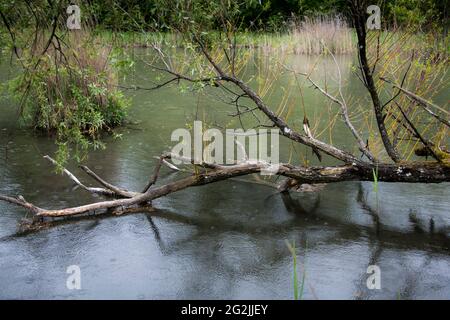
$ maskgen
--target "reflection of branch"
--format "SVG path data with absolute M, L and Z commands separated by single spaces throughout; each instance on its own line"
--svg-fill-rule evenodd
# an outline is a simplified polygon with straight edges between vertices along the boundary
M 361 183 L 359 183 L 357 197 L 357 202 L 361 205 L 362 209 L 370 215 L 375 225 L 375 229 L 377 234 L 379 234 L 381 224 L 380 222 L 379 213 L 370 206 L 367 202 L 367 200 L 364 194 L 363 188 Z
M 62 209 L 49 210 L 30 205 L 29 209 L 39 217 L 65 217 L 85 214 L 97 210 L 118 210 L 122 211 L 128 208 L 143 206 L 147 205 L 153 200 L 190 187 L 199 186 L 255 173 L 260 173 L 268 168 L 268 163 L 255 161 L 257 162 L 246 162 L 234 165 L 220 165 L 204 162 L 194 165 L 208 169 L 202 172 L 156 187 L 150 188 L 143 193 L 137 193 L 133 197 L 92 203 L 80 206 Z M 310 184 L 356 180 L 369 181 L 373 180 L 372 166 L 368 165 L 364 166 L 349 165 L 330 167 L 302 167 L 289 164 L 279 164 L 278 170 L 275 174 L 280 175 Z M 404 182 L 440 182 L 447 181 L 450 174 L 450 167 L 433 165 L 427 166 L 378 164 L 379 181 Z M 26 208 L 23 201 L 14 200 L 3 195 L 0 199 Z M 172 158 L 172 154 L 164 154 L 161 158 L 168 159 Z M 119 197 L 123 195 L 113 193 Z M 157 180 L 152 178 L 152 182 Z M 158 167 L 155 173 L 159 171 Z M 153 177 L 157 177 L 156 173 Z
M 415 232 L 420 233 L 425 233 L 427 232 L 422 226 L 419 219 L 417 218 L 416 214 L 411 208 L 408 217 L 410 222 L 413 226 Z
M 148 221 L 155 236 L 155 240 L 156 240 L 161 250 L 162 251 L 166 250 L 163 242 L 158 228 L 154 222 L 151 215 L 151 212 L 147 212 L 146 215 L 146 217 Z
M 293 213 L 297 215 L 316 215 L 317 210 L 319 209 L 321 200 L 320 196 L 316 198 L 314 205 L 310 210 L 305 209 L 301 204 L 301 202 L 297 199 L 294 200 L 290 194 L 288 193 L 282 193 L 281 196 L 284 205 L 287 211 Z

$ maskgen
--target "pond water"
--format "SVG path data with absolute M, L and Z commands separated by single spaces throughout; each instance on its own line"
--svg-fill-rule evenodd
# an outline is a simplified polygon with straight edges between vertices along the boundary
M 113 218 L 89 219 L 63 224 L 28 235 L 17 235 L 17 222 L 27 214 L 21 209 L 0 201 L 0 299 L 66 299 L 119 298 L 132 299 L 293 299 L 293 265 L 286 241 L 295 242 L 298 249 L 299 277 L 305 272 L 304 299 L 397 299 L 450 298 L 450 184 L 399 184 L 381 183 L 379 187 L 379 220 L 374 219 L 364 207 L 364 203 L 375 208 L 376 202 L 371 183 L 351 182 L 327 185 L 321 192 L 280 195 L 273 188 L 240 180 L 232 180 L 201 187 L 191 188 L 154 201 L 157 212 L 149 214 L 136 214 Z M 151 176 L 155 156 L 171 147 L 170 133 L 191 123 L 199 109 L 208 111 L 207 118 L 222 123 L 231 109 L 213 98 L 213 93 L 198 95 L 170 87 L 154 91 L 126 91 L 127 95 L 133 98 L 130 119 L 135 122 L 118 130 L 123 136 L 117 140 L 107 139 L 107 150 L 93 152 L 85 163 L 108 181 L 131 190 L 140 190 Z M 68 178 L 54 173 L 51 165 L 41 157 L 56 150 L 51 139 L 34 135 L 18 125 L 16 108 L 4 95 L 0 101 L 0 194 L 20 195 L 42 207 L 59 208 L 87 203 L 96 199 L 79 189 L 75 190 Z M 357 79 L 352 77 L 349 70 L 350 57 L 340 57 L 345 82 L 344 91 L 358 95 L 362 89 Z M 152 71 L 138 60 L 135 72 L 128 77 L 124 84 L 148 85 Z M 306 88 L 302 95 L 311 114 L 328 106 L 312 88 Z M 71 265 L 79 265 L 81 272 L 81 290 L 70 290 L 66 287 L 67 269 Z M 366 286 L 368 265 L 378 265 L 381 273 L 381 290 L 370 290 Z M 269 102 L 279 99 L 287 81 L 282 78 L 275 83 Z M 335 137 L 337 145 L 353 144 L 349 134 L 342 128 Z M 312 63 L 309 57 L 293 56 L 289 61 L 299 68 Z M 15 73 L 4 64 L 0 69 L 0 79 L 3 83 Z M 179 176 L 164 169 L 160 183 L 175 179 Z M 319 71 L 335 72 L 332 61 L 324 61 Z M 86 182 L 90 182 L 72 162 L 69 168 Z M 293 115 L 302 120 L 300 110 Z M 299 99 L 299 93 L 293 93 L 292 99 Z

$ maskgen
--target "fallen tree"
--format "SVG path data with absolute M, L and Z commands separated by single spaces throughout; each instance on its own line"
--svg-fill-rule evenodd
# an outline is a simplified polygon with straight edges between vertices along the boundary
M 103 186 L 103 188 L 86 187 L 71 173 L 65 168 L 64 173 L 74 182 L 88 192 L 99 194 L 119 199 L 94 203 L 70 208 L 51 210 L 38 207 L 28 202 L 22 196 L 12 197 L 0 195 L 1 200 L 23 207 L 35 214 L 35 218 L 52 217 L 63 217 L 84 214 L 95 210 L 110 209 L 113 214 L 119 215 L 134 207 L 152 205 L 150 201 L 190 187 L 204 185 L 240 176 L 258 173 L 267 168 L 267 163 L 245 163 L 225 166 L 208 163 L 203 163 L 197 166 L 203 167 L 203 171 L 164 185 L 152 187 L 156 183 L 162 163 L 166 162 L 175 155 L 165 154 L 160 157 L 148 186 L 143 192 L 132 192 L 113 185 L 105 181 L 85 166 L 81 167 L 85 172 Z M 345 181 L 374 181 L 373 172 L 375 165 L 363 165 L 354 163 L 338 166 L 301 167 L 288 164 L 281 164 L 277 174 L 294 180 L 299 184 L 335 183 Z M 448 182 L 450 175 L 450 167 L 436 164 L 416 164 L 407 165 L 387 164 L 377 164 L 378 174 L 378 180 L 385 182 L 433 183 Z M 48 160 L 55 161 L 48 156 L 45 156 Z
M 350 131 L 362 156 L 358 155 L 316 138 L 311 131 L 305 113 L 303 124 L 303 133 L 297 130 L 265 103 L 262 97 L 248 84 L 236 76 L 236 47 L 229 31 L 224 49 L 227 64 L 222 65 L 213 56 L 198 30 L 192 30 L 182 22 L 176 29 L 182 33 L 190 35 L 197 51 L 204 59 L 208 75 L 197 78 L 193 78 L 174 69 L 161 47 L 154 46 L 164 66 L 150 65 L 155 69 L 167 74 L 170 79 L 150 89 L 157 89 L 169 84 L 182 81 L 216 87 L 233 96 L 230 103 L 238 110 L 232 116 L 239 117 L 259 111 L 267 121 L 263 126 L 277 128 L 280 134 L 295 143 L 312 148 L 319 158 L 322 152 L 342 164 L 331 166 L 312 166 L 281 163 L 275 175 L 282 176 L 287 179 L 277 186 L 280 192 L 288 192 L 291 188 L 304 184 L 310 185 L 348 181 L 370 181 L 412 183 L 433 183 L 450 182 L 450 165 L 447 157 L 436 157 L 434 161 L 409 161 L 401 156 L 386 125 L 389 104 L 397 98 L 398 94 L 382 104 L 374 76 L 375 67 L 379 61 L 378 56 L 370 66 L 367 51 L 365 1 L 354 0 L 351 7 L 358 38 L 359 58 L 361 79 L 369 94 L 380 138 L 385 151 L 390 159 L 384 161 L 379 154 L 374 154 L 362 135 L 352 123 L 347 103 L 342 92 L 340 78 L 338 95 L 335 96 L 310 78 L 309 74 L 301 74 L 328 99 L 338 106 L 344 123 Z M 150 208 L 153 200 L 187 188 L 209 184 L 246 175 L 258 173 L 267 168 L 269 164 L 261 161 L 243 161 L 230 165 L 221 165 L 205 162 L 195 164 L 191 158 L 183 158 L 184 162 L 189 162 L 196 168 L 180 179 L 161 185 L 157 185 L 159 175 L 162 167 L 167 166 L 171 170 L 185 171 L 178 168 L 170 161 L 180 156 L 170 153 L 165 153 L 159 157 L 153 172 L 147 184 L 142 191 L 130 191 L 109 183 L 85 166 L 80 167 L 102 187 L 88 187 L 65 168 L 64 173 L 77 185 L 84 190 L 94 194 L 99 194 L 113 199 L 69 208 L 57 209 L 49 209 L 41 208 L 27 201 L 21 196 L 13 197 L 0 195 L 0 200 L 22 207 L 34 214 L 33 224 L 41 223 L 45 217 L 58 218 L 87 214 L 94 211 L 101 211 L 119 215 L 129 212 L 137 212 Z M 424 148 L 431 148 L 428 140 L 424 139 L 419 129 L 400 107 L 403 117 L 394 119 L 402 125 Z M 398 85 L 396 88 L 424 104 L 425 100 Z M 428 113 L 431 120 L 446 125 L 442 120 L 449 114 L 439 115 Z M 252 109 L 239 103 L 241 97 L 249 100 L 255 105 Z M 51 157 L 45 156 L 50 162 L 56 163 Z

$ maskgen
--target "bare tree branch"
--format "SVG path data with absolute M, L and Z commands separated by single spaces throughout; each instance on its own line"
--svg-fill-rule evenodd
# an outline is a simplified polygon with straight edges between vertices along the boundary
M 91 193 L 104 195 L 108 196 L 112 196 L 114 195 L 114 191 L 113 191 L 109 188 L 107 188 L 109 189 L 88 187 L 79 181 L 79 179 L 73 174 L 70 171 L 63 167 L 63 171 L 69 178 L 71 180 L 77 185 L 83 189 Z M 56 166 L 58 165 L 56 161 L 49 156 L 45 154 L 44 158 L 48 160 L 53 164 Z
M 382 111 L 382 107 L 375 84 L 372 71 L 371 71 L 367 57 L 366 48 L 367 44 L 366 43 L 366 1 L 362 0 L 351 0 L 352 18 L 353 16 L 354 25 L 357 33 L 358 43 L 358 54 L 362 73 L 363 73 L 367 88 L 370 94 L 379 131 L 386 151 L 391 159 L 395 162 L 399 162 L 401 159 L 399 154 L 390 139 L 384 122 L 385 118 Z
M 92 211 L 104 209 L 120 210 L 137 205 L 147 205 L 154 199 L 194 186 L 204 185 L 236 177 L 260 172 L 266 168 L 268 164 L 260 163 L 245 163 L 227 166 L 220 166 L 208 163 L 202 163 L 198 165 L 212 169 L 199 174 L 195 174 L 158 187 L 150 188 L 144 193 L 139 193 L 131 198 L 105 201 L 70 208 L 51 210 L 40 208 L 21 199 L 1 195 L 0 200 L 24 207 L 39 217 L 63 217 L 84 214 Z M 315 184 L 320 183 L 331 183 L 356 180 L 363 181 L 369 181 L 373 179 L 373 165 L 347 165 L 331 167 L 301 167 L 288 164 L 281 164 L 276 174 L 297 180 L 301 183 Z M 414 165 L 400 165 L 378 164 L 378 181 L 395 182 L 422 182 L 435 183 L 450 181 L 450 167 L 432 164 Z M 163 155 L 164 158 L 169 159 L 170 155 Z
M 443 118 L 431 110 L 429 107 L 431 107 L 444 113 L 448 116 L 450 116 L 450 113 L 444 109 L 437 105 L 411 92 L 397 84 L 394 83 L 386 78 L 380 77 L 381 80 L 386 82 L 392 84 L 393 87 L 396 88 L 403 93 L 423 107 L 423 109 L 442 123 L 446 125 L 448 127 L 450 127 L 450 122 L 447 120 Z
M 363 140 L 358 132 L 351 122 L 348 113 L 348 108 L 346 103 L 343 97 L 342 90 L 341 80 L 340 79 L 338 85 L 342 101 L 332 95 L 317 84 L 310 76 L 310 74 L 304 73 L 299 73 L 287 68 L 290 72 L 304 76 L 313 86 L 329 99 L 341 107 L 341 114 L 347 127 L 348 127 L 358 143 L 358 146 L 361 152 L 372 162 L 376 162 L 376 158 L 373 155 L 368 149 L 366 144 Z M 341 79 L 340 69 L 335 59 L 335 61 L 339 71 L 339 78 Z

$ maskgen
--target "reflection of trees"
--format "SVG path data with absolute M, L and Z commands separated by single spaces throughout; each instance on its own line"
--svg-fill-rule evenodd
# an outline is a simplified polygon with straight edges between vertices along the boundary
M 222 238 L 221 235 L 227 232 L 236 232 L 250 234 L 255 238 L 260 238 L 262 234 L 269 234 L 273 236 L 272 242 L 280 244 L 279 246 L 265 247 L 264 256 L 261 260 L 267 265 L 273 266 L 284 259 L 289 259 L 289 254 L 287 250 L 280 249 L 281 244 L 278 240 L 280 234 L 292 234 L 294 238 L 299 236 L 298 229 L 305 230 L 311 230 L 317 227 L 323 227 L 326 221 L 327 227 L 336 232 L 334 237 L 320 240 L 321 244 L 328 244 L 332 245 L 337 241 L 356 241 L 362 237 L 367 237 L 370 252 L 367 266 L 362 270 L 361 275 L 357 278 L 356 289 L 359 294 L 357 298 L 366 299 L 377 293 L 367 289 L 366 284 L 367 277 L 366 268 L 370 265 L 380 265 L 382 253 L 384 249 L 408 248 L 408 250 L 415 250 L 437 252 L 448 250 L 449 238 L 444 234 L 432 234 L 424 232 L 418 232 L 413 227 L 411 231 L 404 231 L 392 230 L 383 224 L 376 212 L 366 201 L 362 194 L 358 194 L 358 200 L 363 210 L 367 211 L 373 220 L 373 225 L 368 227 L 347 223 L 336 218 L 320 215 L 320 194 L 316 197 L 311 208 L 306 208 L 299 199 L 295 199 L 289 194 L 281 194 L 280 196 L 286 209 L 292 215 L 292 220 L 274 225 L 259 226 L 255 227 L 250 224 L 243 225 L 239 223 L 234 223 L 218 217 L 219 221 L 195 217 L 189 217 L 166 211 L 153 213 L 151 217 L 158 217 L 170 221 L 198 227 L 197 232 L 190 237 L 179 242 L 172 242 L 163 254 L 172 254 L 180 250 L 183 251 L 189 243 L 195 241 L 211 232 L 210 227 L 213 223 L 216 227 L 214 231 L 217 242 L 212 243 L 209 248 L 201 248 L 203 250 L 214 252 L 206 258 L 202 257 L 195 261 L 202 263 L 207 262 L 206 268 L 211 265 L 220 264 L 224 259 L 214 248 L 219 245 Z M 413 297 L 414 288 L 417 284 L 420 273 L 409 270 L 404 282 L 399 286 L 403 288 L 400 293 L 401 298 Z M 235 266 L 223 264 L 223 272 L 233 279 L 237 277 Z M 246 274 L 256 267 L 248 264 L 247 268 L 239 269 L 239 275 Z M 193 275 L 194 279 L 189 279 L 194 283 L 202 280 L 203 275 Z M 316 242 L 308 241 L 308 250 L 313 250 L 316 245 Z M 429 264 L 429 259 L 419 268 L 424 269 Z M 157 241 L 162 241 L 159 235 L 155 234 Z M 305 239 L 301 238 L 297 243 L 303 243 Z M 267 244 L 263 241 L 255 241 L 263 245 Z
M 290 213 L 291 219 L 273 224 L 246 224 L 241 221 L 231 221 L 220 215 L 188 216 L 168 210 L 159 210 L 148 213 L 153 219 L 149 220 L 152 229 L 156 231 L 156 226 L 153 221 L 157 218 L 197 227 L 197 230 L 209 230 L 213 224 L 215 233 L 234 232 L 243 233 L 256 236 L 260 234 L 275 234 L 296 229 L 300 227 L 305 228 L 322 226 L 325 221 L 328 227 L 340 232 L 339 237 L 345 240 L 354 240 L 364 234 L 377 235 L 379 242 L 389 244 L 394 242 L 400 245 L 406 245 L 411 248 L 423 249 L 423 245 L 428 244 L 434 248 L 444 246 L 449 243 L 446 234 L 437 232 L 432 233 L 428 232 L 422 227 L 418 227 L 420 222 L 417 217 L 411 222 L 415 227 L 411 231 L 399 230 L 394 230 L 383 224 L 375 210 L 369 206 L 363 194 L 362 186 L 358 192 L 357 199 L 363 211 L 368 213 L 373 218 L 373 226 L 358 225 L 351 222 L 327 215 L 322 215 L 320 211 L 321 200 L 320 193 L 316 197 L 312 205 L 309 209 L 302 203 L 302 199 L 295 198 L 288 194 L 279 194 L 286 211 Z M 55 226 L 81 220 L 101 218 L 94 215 L 83 217 L 71 218 L 66 221 L 59 221 L 49 222 L 49 226 Z M 206 212 L 211 204 L 199 201 L 195 203 L 195 211 Z M 158 235 L 159 240 L 165 235 Z M 433 230 L 436 228 L 433 222 Z M 106 214 L 105 218 L 110 217 Z
M 359 184 L 357 200 L 363 212 L 367 213 L 372 217 L 373 225 L 367 226 L 358 224 L 332 216 L 321 214 L 321 196 L 319 192 L 313 201 L 305 201 L 301 198 L 294 198 L 290 193 L 270 194 L 269 197 L 274 198 L 279 197 L 284 208 L 290 215 L 290 219 L 278 222 L 270 222 L 265 224 L 230 220 L 222 215 L 187 216 L 168 209 L 155 210 L 147 213 L 151 227 L 156 232 L 157 227 L 154 222 L 156 218 L 191 226 L 195 226 L 199 231 L 204 230 L 211 232 L 211 226 L 214 226 L 213 232 L 217 234 L 228 232 L 242 233 L 255 236 L 281 233 L 299 228 L 318 227 L 323 227 L 325 221 L 327 227 L 339 233 L 339 239 L 346 240 L 354 240 L 363 235 L 376 235 L 379 242 L 389 246 L 394 243 L 400 246 L 406 246 L 412 249 L 424 249 L 428 244 L 432 249 L 449 247 L 450 241 L 446 233 L 446 228 L 439 228 L 434 220 L 430 220 L 428 230 L 422 225 L 428 223 L 421 220 L 417 214 L 409 216 L 413 230 L 398 230 L 383 224 L 377 212 L 367 202 L 361 184 Z M 79 221 L 88 220 L 107 219 L 114 216 L 102 213 L 102 215 L 91 214 L 86 216 L 72 217 L 59 220 L 48 221 L 47 228 L 54 227 Z M 194 204 L 194 211 L 206 212 L 211 209 L 211 204 L 196 200 Z M 266 202 L 276 207 L 276 201 L 271 200 Z M 163 234 L 159 234 L 157 238 L 164 238 Z M 279 210 L 280 208 L 274 207 L 269 210 Z M 312 206 L 307 207 L 308 202 L 312 202 Z M 182 200 L 187 200 L 183 198 L 189 193 L 184 193 Z
M 355 288 L 360 294 L 357 298 L 369 298 L 378 293 L 366 288 L 366 269 L 369 265 L 382 263 L 381 258 L 385 250 L 413 250 L 442 253 L 447 252 L 450 242 L 445 233 L 437 222 L 433 222 L 432 232 L 426 227 L 428 222 L 423 220 L 419 214 L 415 214 L 408 230 L 397 230 L 384 223 L 382 216 L 371 207 L 361 185 L 359 185 L 356 202 L 360 207 L 359 213 L 368 213 L 373 223 L 366 225 L 361 225 L 341 217 L 327 215 L 320 209 L 330 201 L 324 202 L 324 194 L 319 193 L 296 197 L 292 194 L 278 194 L 264 193 L 269 196 L 262 206 L 273 216 L 284 212 L 286 217 L 279 220 L 269 220 L 263 215 L 250 220 L 236 218 L 233 214 L 238 214 L 241 207 L 228 214 L 221 212 L 211 212 L 211 205 L 222 200 L 221 196 L 214 197 L 212 194 L 222 189 L 203 188 L 193 189 L 203 194 L 195 199 L 206 197 L 209 201 L 198 201 L 194 202 L 190 192 L 182 194 L 175 200 L 180 203 L 190 203 L 188 210 L 199 214 L 190 216 L 184 208 L 182 214 L 172 209 L 157 210 L 145 213 L 151 230 L 162 254 L 166 256 L 182 256 L 189 252 L 189 268 L 195 268 L 183 281 L 184 293 L 194 297 L 201 295 L 198 290 L 202 290 L 214 283 L 220 286 L 222 292 L 230 292 L 246 277 L 261 273 L 263 276 L 280 268 L 285 269 L 285 264 L 292 259 L 283 241 L 295 239 L 300 248 L 307 241 L 308 251 L 320 250 L 320 246 L 334 246 L 338 243 L 346 243 L 367 242 L 370 256 L 365 267 L 361 267 L 361 275 L 355 275 Z M 407 270 L 406 278 L 400 283 L 400 297 L 405 298 L 414 296 L 420 275 Z M 47 227 L 59 226 L 82 220 L 93 222 L 82 225 L 84 230 L 96 227 L 101 219 L 108 219 L 108 216 L 100 217 L 93 215 L 49 222 Z M 168 238 L 160 222 L 181 228 L 188 227 L 178 236 Z M 1 239 L 5 241 L 12 241 L 15 237 Z M 261 202 L 261 198 L 254 198 L 254 202 Z M 425 262 L 421 268 L 425 268 L 429 262 Z M 346 206 L 339 210 L 350 210 Z M 238 187 L 236 195 L 242 191 Z M 223 202 L 220 207 L 227 206 Z M 287 277 L 290 271 L 286 269 Z
M 371 216 L 375 233 L 371 233 L 368 237 L 368 241 L 371 248 L 368 265 L 380 265 L 382 253 L 384 248 L 383 241 L 385 233 L 385 229 L 380 220 L 380 213 L 369 205 L 361 183 L 359 183 L 358 189 L 357 200 L 364 212 Z M 435 233 L 435 221 L 430 217 L 429 224 L 429 229 L 427 230 L 423 227 L 423 223 L 411 211 L 409 215 L 409 220 L 413 228 L 411 232 L 406 233 L 406 240 L 409 244 L 410 239 L 416 239 L 418 235 L 420 240 L 416 240 L 410 249 L 415 249 L 424 250 L 420 246 L 420 242 L 423 241 L 432 247 L 441 244 L 442 248 L 448 250 L 449 238 L 445 232 L 441 232 Z M 414 297 L 414 293 L 418 284 L 422 272 L 413 271 L 408 268 L 404 268 L 405 278 L 403 285 L 401 285 L 398 291 L 398 298 L 405 299 L 409 299 Z M 357 299 L 367 299 L 378 292 L 369 290 L 366 285 L 367 275 L 364 270 L 357 284 Z M 431 261 L 430 252 L 425 256 L 425 260 L 418 269 L 422 271 L 428 267 Z M 400 246 L 405 245 L 401 241 Z M 404 265 L 406 263 L 399 262 Z

